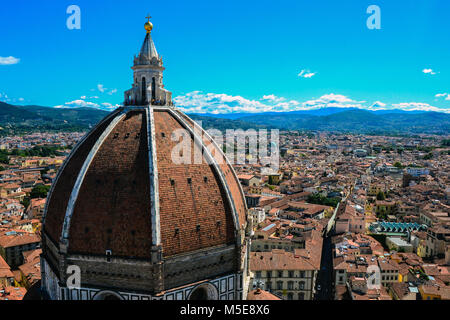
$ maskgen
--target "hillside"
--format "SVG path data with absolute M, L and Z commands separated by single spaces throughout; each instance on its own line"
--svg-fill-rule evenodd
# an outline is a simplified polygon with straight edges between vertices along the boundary
M 22 110 L 18 107 L 2 102 L 0 102 L 0 123 L 13 122 L 19 122 L 26 121 L 32 119 L 36 119 L 40 117 L 35 114 L 26 110 Z
M 386 111 L 367 111 L 358 109 L 324 108 L 325 109 L 287 112 L 273 112 L 253 114 L 240 113 L 223 115 L 189 114 L 195 121 L 201 121 L 204 129 L 215 128 L 223 132 L 227 129 L 244 129 L 277 128 L 287 130 L 318 131 L 332 131 L 353 133 L 386 134 L 416 134 L 420 133 L 441 134 L 450 134 L 450 114 L 431 112 L 408 112 L 400 110 Z M 85 130 L 93 126 L 106 116 L 109 112 L 91 108 L 54 108 L 39 106 L 16 106 L 0 102 L 0 134 L 19 134 L 32 131 Z
M 303 114 L 281 113 L 277 115 L 259 115 L 242 117 L 238 119 L 261 125 L 272 125 L 282 129 L 332 131 L 360 133 L 393 133 L 398 134 L 419 133 L 450 134 L 450 114 L 432 112 L 414 113 L 405 112 L 383 113 L 378 113 L 362 110 L 346 110 L 323 116 L 318 116 L 307 114 Z
M 60 109 L 38 106 L 14 106 L 0 101 L 0 135 L 14 135 L 37 131 L 60 131 L 58 130 L 75 131 L 86 130 L 100 121 L 100 120 L 109 113 L 101 110 L 89 108 Z

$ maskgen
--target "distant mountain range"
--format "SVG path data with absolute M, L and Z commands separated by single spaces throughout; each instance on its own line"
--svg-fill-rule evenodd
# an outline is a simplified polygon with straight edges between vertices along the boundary
M 289 112 L 275 112 L 253 113 L 235 113 L 223 114 L 201 113 L 195 113 L 195 115 L 219 118 L 230 119 L 241 119 L 250 116 L 257 116 L 278 115 L 282 114 L 287 115 L 304 115 L 325 116 L 337 113 L 348 111 L 359 111 L 362 109 L 354 108 L 348 108 L 330 107 L 325 108 L 306 110 L 291 111 Z M 392 110 L 387 110 L 367 111 L 376 114 L 389 114 L 393 113 L 410 114 L 417 114 L 424 113 L 424 111 L 406 111 L 399 109 L 390 109 Z
M 223 114 L 188 114 L 196 121 L 202 121 L 202 125 L 205 129 L 214 128 L 223 131 L 227 129 L 276 128 L 288 130 L 321 131 L 328 131 L 358 133 L 373 133 L 414 134 L 423 133 L 450 134 L 450 114 L 433 112 L 410 112 L 398 110 L 367 111 L 359 109 L 337 108 L 321 108 L 323 109 L 287 112 L 245 113 Z M 93 126 L 109 113 L 105 111 L 91 108 L 55 108 L 39 106 L 17 106 L 0 102 L 0 134 L 16 134 L 22 132 L 41 130 L 84 130 Z
M 11 105 L 0 101 L 0 135 L 25 133 L 32 131 L 75 130 L 84 130 L 96 124 L 104 117 L 108 114 L 108 112 L 91 108 L 72 108 L 68 109 L 37 106 L 19 106 Z
M 390 110 L 368 111 L 359 109 L 339 108 L 321 108 L 323 109 L 286 112 L 271 112 L 251 114 L 245 113 L 221 115 L 217 114 L 192 114 L 193 119 L 197 116 L 230 119 L 251 123 L 262 126 L 270 126 L 282 129 L 294 130 L 321 131 L 333 131 L 355 133 L 376 133 L 414 134 L 421 133 L 450 134 L 450 114 L 434 112 L 426 112 L 395 110 Z

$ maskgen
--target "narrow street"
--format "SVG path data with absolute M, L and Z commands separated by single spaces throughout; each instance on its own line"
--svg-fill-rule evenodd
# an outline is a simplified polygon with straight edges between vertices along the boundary
M 333 279 L 332 274 L 333 270 L 332 259 L 332 249 L 331 238 L 328 234 L 324 238 L 323 245 L 321 263 L 320 269 L 316 283 L 316 291 L 315 300 L 333 300 L 333 290 L 332 283 Z

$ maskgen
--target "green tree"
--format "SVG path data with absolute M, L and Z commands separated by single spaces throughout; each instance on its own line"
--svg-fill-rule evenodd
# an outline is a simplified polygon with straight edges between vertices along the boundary
M 44 185 L 38 185 L 34 187 L 33 188 L 30 194 L 30 198 L 34 199 L 35 198 L 46 198 L 47 194 L 50 189 L 50 186 Z
M 326 197 L 321 195 L 318 193 L 308 196 L 307 202 L 309 203 L 323 205 L 329 206 L 336 207 L 338 203 L 339 203 L 341 199 L 339 197 L 329 198 Z
M 425 160 L 429 160 L 433 158 L 433 154 L 431 152 L 429 153 L 426 155 L 425 155 L 423 159 Z
M 380 191 L 377 193 L 377 200 L 385 200 L 386 197 L 385 196 L 384 192 Z
M 0 163 L 5 164 L 9 164 L 9 158 L 7 154 L 3 152 L 1 152 L 0 155 Z
M 28 207 L 30 203 L 30 199 L 29 197 L 25 197 L 21 202 L 22 205 L 26 208 Z
M 402 169 L 404 166 L 399 162 L 395 162 L 394 165 L 394 167 L 396 167 L 400 169 Z

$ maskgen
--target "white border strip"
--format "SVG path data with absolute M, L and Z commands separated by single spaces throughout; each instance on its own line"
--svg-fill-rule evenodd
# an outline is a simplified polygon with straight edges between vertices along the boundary
M 100 147 L 118 123 L 125 117 L 127 111 L 123 111 L 117 116 L 113 120 L 99 138 L 89 153 L 77 177 L 77 179 L 71 193 L 68 204 L 66 210 L 60 241 L 68 245 L 69 232 L 71 219 L 72 217 L 74 208 L 82 183 L 92 161 Z
M 211 154 L 208 148 L 204 145 L 203 141 L 195 132 L 194 128 L 192 128 L 187 124 L 185 120 L 180 117 L 174 110 L 168 109 L 169 113 L 175 117 L 192 135 L 194 138 L 194 142 L 198 145 L 205 151 L 205 155 L 208 159 L 210 164 L 212 164 L 219 175 L 221 182 L 225 189 L 227 197 L 231 207 L 236 230 L 238 231 L 240 230 L 239 217 L 236 210 L 235 205 L 232 199 L 233 199 L 224 175 L 217 163 L 215 158 Z M 205 132 L 202 127 L 202 132 Z
M 245 207 L 246 213 L 246 217 L 247 215 L 247 211 L 248 209 L 246 203 L 245 194 L 243 190 L 242 186 L 234 169 L 223 151 L 217 144 L 215 140 L 211 137 L 207 131 L 202 128 L 202 130 L 207 138 L 208 138 L 219 151 L 225 160 L 229 168 L 237 181 L 240 191 L 243 203 Z M 198 125 L 195 121 L 185 114 L 180 111 L 176 111 L 180 113 L 181 113 L 188 119 L 194 123 L 194 125 Z
M 153 110 L 150 107 L 146 109 L 147 123 L 148 154 L 149 162 L 150 196 L 151 215 L 152 235 L 152 245 L 160 245 L 161 241 L 160 232 L 160 216 L 159 193 L 158 168 L 157 165 L 156 142 L 154 120 Z
M 54 180 L 49 191 L 45 205 L 42 220 L 45 226 L 45 218 L 47 213 L 48 205 L 50 201 L 52 194 L 61 174 L 64 170 L 70 160 L 79 148 L 87 139 L 92 134 L 105 122 L 109 120 L 113 115 L 114 117 L 119 109 L 118 108 L 106 116 L 89 131 L 83 137 L 74 147 L 69 155 L 65 160 L 61 167 L 60 167 Z M 42 228 L 43 230 L 46 228 Z

